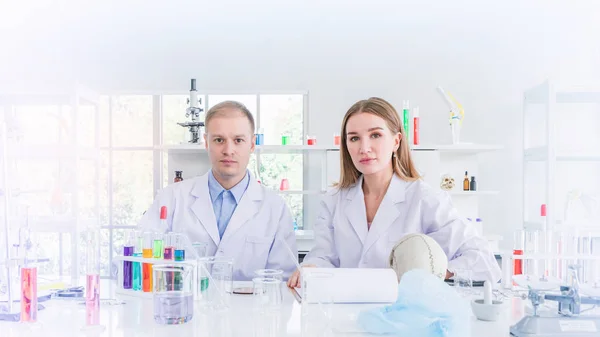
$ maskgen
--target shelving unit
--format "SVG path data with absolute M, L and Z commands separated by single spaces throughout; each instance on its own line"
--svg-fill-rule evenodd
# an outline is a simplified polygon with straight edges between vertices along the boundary
M 597 192 L 600 187 L 600 179 L 597 174 L 600 170 L 600 139 L 597 134 L 597 127 L 600 123 L 600 85 L 584 86 L 560 87 L 550 81 L 546 81 L 524 92 L 523 107 L 523 226 L 527 229 L 541 229 L 542 222 L 539 216 L 540 205 L 545 203 L 547 207 L 547 224 L 550 229 L 569 225 L 561 212 L 566 205 L 560 202 L 566 200 L 566 194 L 573 189 L 581 190 L 584 194 Z
M 500 194 L 500 191 L 487 189 L 487 181 L 478 179 L 479 171 L 480 156 L 503 150 L 502 145 L 488 144 L 462 143 L 458 144 L 427 144 L 415 146 L 411 149 L 415 163 L 427 183 L 440 190 L 441 176 L 448 175 L 454 178 L 455 186 L 453 190 L 446 192 L 451 196 L 453 204 L 457 209 L 463 218 L 482 218 L 484 223 L 481 234 L 489 241 L 492 247 L 498 247 L 503 237 L 491 231 L 485 217 L 480 214 L 480 204 Z M 465 171 L 469 172 L 469 178 L 474 175 L 478 184 L 476 191 L 463 191 L 462 186 Z
M 483 144 L 470 144 L 466 143 L 455 145 L 448 144 L 434 145 L 436 144 L 414 146 L 411 150 L 417 166 L 424 175 L 424 180 L 434 187 L 439 187 L 441 175 L 445 172 L 452 174 L 455 178 L 456 184 L 455 190 L 448 191 L 457 207 L 465 217 L 478 218 L 478 206 L 480 197 L 492 197 L 498 195 L 499 191 L 488 190 L 462 191 L 461 174 L 464 174 L 464 167 L 469 167 L 475 174 L 479 154 L 500 150 L 503 146 Z M 256 147 L 256 152 L 266 154 L 284 154 L 289 153 L 312 154 L 324 154 L 323 159 L 318 162 L 321 178 L 320 188 L 309 187 L 305 190 L 295 190 L 281 191 L 277 189 L 272 189 L 276 194 L 285 195 L 300 194 L 306 196 L 321 196 L 327 191 L 328 181 L 336 180 L 339 175 L 337 159 L 338 146 L 310 145 L 265 145 Z M 187 177 L 203 174 L 210 169 L 207 152 L 203 145 L 168 145 L 155 148 L 155 150 L 167 152 L 168 156 L 169 181 L 172 181 L 175 168 L 185 171 Z M 309 251 L 314 243 L 314 233 L 309 227 L 296 232 L 299 250 L 301 253 Z M 490 233 L 490 239 L 495 244 L 502 238 Z M 336 167 L 332 167 L 333 156 L 335 156 L 335 163 Z M 313 166 L 311 170 L 317 170 Z
M 85 226 L 98 225 L 100 183 L 99 140 L 99 132 L 100 128 L 98 107 L 100 102 L 100 96 L 93 91 L 83 86 L 77 85 L 64 90 L 52 88 L 44 88 L 44 93 L 34 92 L 0 92 L 0 106 L 3 112 L 0 123 L 14 117 L 16 106 L 58 106 L 62 114 L 64 107 L 70 107 L 71 127 L 67 130 L 68 138 L 65 144 L 55 145 L 30 145 L 20 143 L 18 139 L 7 137 L 8 173 L 10 177 L 15 176 L 15 171 L 19 164 L 31 161 L 57 161 L 60 167 L 64 165 L 77 168 L 77 163 L 81 160 L 92 160 L 95 164 L 96 192 L 94 200 L 96 218 L 82 217 L 80 213 L 78 196 L 79 176 L 79 170 L 75 169 L 69 179 L 69 187 L 63 188 L 63 192 L 70 193 L 70 206 L 71 212 L 65 214 L 42 216 L 30 215 L 28 221 L 29 227 L 32 232 L 58 233 L 60 243 L 64 232 L 70 234 L 71 266 L 71 280 L 74 285 L 78 283 L 79 277 L 79 233 Z M 18 185 L 20 181 L 12 180 L 5 186 L 0 186 L 0 198 L 10 197 L 13 209 L 2 212 L 4 216 L 9 216 L 9 223 L 13 230 L 24 225 L 26 221 L 25 217 L 15 213 L 18 198 L 24 194 L 48 194 L 49 190 L 39 189 L 25 191 Z M 78 127 L 79 111 L 81 106 L 90 106 L 94 108 L 95 136 L 93 147 L 83 147 L 77 146 L 80 134 Z M 61 242 L 60 252 L 59 270 L 63 271 L 62 246 Z M 7 130 L 10 135 L 12 130 L 9 125 Z

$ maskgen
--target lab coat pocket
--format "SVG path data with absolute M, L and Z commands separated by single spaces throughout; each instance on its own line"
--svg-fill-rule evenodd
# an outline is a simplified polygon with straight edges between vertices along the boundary
M 255 269 L 261 269 L 265 268 L 269 253 L 274 237 L 272 236 L 247 236 L 245 243 L 244 256 L 246 260 L 246 265 L 251 266 Z

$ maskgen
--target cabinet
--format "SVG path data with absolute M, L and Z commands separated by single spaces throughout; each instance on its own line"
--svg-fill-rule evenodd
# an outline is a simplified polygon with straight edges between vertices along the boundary
M 549 229 L 575 226 L 597 230 L 599 213 L 600 167 L 600 135 L 597 131 L 600 124 L 600 85 L 596 84 L 564 87 L 547 80 L 525 91 L 523 97 L 523 218 L 524 229 L 542 229 L 542 219 L 540 215 L 541 204 L 547 204 L 547 225 Z M 575 203 L 580 207 L 572 207 Z M 580 209 L 575 213 L 574 208 Z

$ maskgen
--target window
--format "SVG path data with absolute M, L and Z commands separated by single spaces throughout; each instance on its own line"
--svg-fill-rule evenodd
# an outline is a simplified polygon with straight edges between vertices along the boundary
M 40 267 L 40 275 L 68 275 L 74 262 L 79 264 L 79 274 L 83 272 L 83 259 L 85 248 L 80 243 L 78 255 L 72 253 L 76 243 L 71 236 L 75 216 L 82 226 L 98 221 L 101 227 L 101 277 L 111 276 L 111 258 L 121 253 L 129 232 L 136 226 L 141 216 L 151 203 L 158 189 L 171 183 L 168 178 L 168 157 L 166 151 L 161 151 L 160 146 L 184 144 L 188 142 L 188 130 L 176 123 L 186 121 L 185 111 L 188 106 L 188 95 L 134 95 L 102 96 L 98 106 L 80 106 L 76 117 L 70 107 L 54 105 L 28 106 L 0 110 L 5 120 L 12 119 L 21 137 L 20 143 L 38 150 L 42 159 L 27 155 L 13 165 L 14 179 L 20 189 L 36 191 L 19 195 L 19 203 L 33 205 L 28 212 L 36 229 L 32 237 L 38 249 L 37 254 L 49 260 Z M 289 135 L 289 145 L 301 145 L 303 141 L 303 127 L 305 94 L 256 94 L 230 95 L 205 93 L 199 95 L 202 107 L 209 108 L 225 100 L 236 100 L 246 105 L 255 118 L 256 127 L 264 130 L 265 145 L 279 145 L 283 134 Z M 300 228 L 302 228 L 304 196 L 302 192 L 304 183 L 303 171 L 304 155 L 299 153 L 262 153 L 258 151 L 250 158 L 249 171 L 266 186 L 278 192 L 282 178 L 289 179 L 290 190 L 282 194 Z M 68 156 L 73 147 L 97 149 L 89 152 L 90 158 L 72 158 Z M 46 147 L 54 149 L 64 147 L 68 150 L 48 153 Z M 71 227 L 66 229 L 59 226 L 64 223 Z M 20 207 L 15 213 L 23 214 Z

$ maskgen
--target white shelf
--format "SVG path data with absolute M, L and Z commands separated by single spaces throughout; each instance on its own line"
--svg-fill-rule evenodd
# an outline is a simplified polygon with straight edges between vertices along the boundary
M 552 100 L 558 103 L 600 103 L 600 85 L 596 84 L 589 85 L 585 85 L 562 87 L 554 87 L 555 99 Z M 548 80 L 524 92 L 524 97 L 525 103 L 541 104 L 546 103 L 550 100 L 551 89 Z
M 412 151 L 436 151 L 444 153 L 471 154 L 474 154 L 491 151 L 501 150 L 503 147 L 499 145 L 473 144 L 467 143 L 460 144 L 451 144 L 429 145 L 418 145 L 411 148 Z
M 76 228 L 76 218 L 72 216 L 45 216 L 43 217 L 30 217 L 28 222 L 29 228 L 32 232 L 37 232 L 44 233 L 42 232 L 57 233 L 72 233 Z M 83 229 L 89 227 L 97 226 L 97 220 L 94 218 L 80 218 L 78 228 Z M 11 218 L 12 223 L 19 226 L 19 227 L 25 225 L 26 219 L 23 217 L 14 218 Z M 3 220 L 2 216 L 0 220 Z
M 314 240 L 315 237 L 314 232 L 313 230 L 296 230 L 295 233 L 297 240 Z
M 83 105 L 91 105 L 100 103 L 100 95 L 87 87 L 80 85 L 54 88 L 49 86 L 44 86 L 43 92 L 38 91 L 34 92 L 30 90 L 26 90 L 6 92 L 0 92 L 0 101 L 10 105 L 72 105 L 75 97 L 79 98 L 80 104 Z
M 499 145 L 473 144 L 464 143 L 464 144 L 417 145 L 412 147 L 410 151 L 437 151 L 447 153 L 473 154 L 490 151 L 501 150 L 503 147 Z M 257 145 L 255 151 L 263 153 L 294 153 L 312 151 L 339 151 L 339 146 L 307 145 Z M 157 150 L 167 151 L 170 153 L 178 153 L 182 154 L 191 153 L 206 153 L 205 145 L 185 144 L 179 145 L 166 145 L 154 148 Z
M 314 151 L 340 151 L 338 146 L 305 145 L 257 145 L 254 152 L 261 153 L 300 153 Z M 154 148 L 157 150 L 168 151 L 169 153 L 178 154 L 203 153 L 207 152 L 204 145 L 184 144 L 180 145 L 168 145 Z
M 576 154 L 558 153 L 555 160 L 561 161 L 587 162 L 600 161 L 600 154 Z M 524 157 L 525 161 L 544 161 L 548 160 L 548 150 L 547 146 L 536 147 L 528 148 L 524 150 Z
M 455 191 L 449 191 L 448 193 L 453 196 L 483 196 L 498 195 L 500 191 L 492 191 L 494 190 L 486 191 L 461 191 L 457 190 Z
M 91 160 L 99 158 L 99 151 L 94 148 L 88 147 L 80 147 L 68 145 L 17 145 L 12 147 L 9 156 L 14 159 L 28 160 L 43 159 L 53 160 L 56 159 L 87 159 Z

